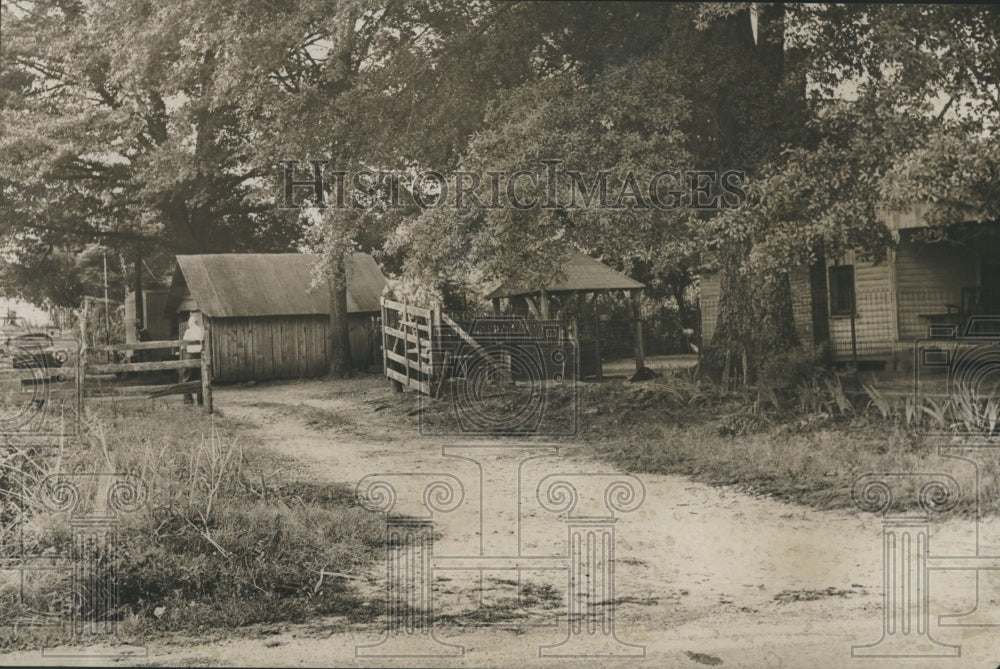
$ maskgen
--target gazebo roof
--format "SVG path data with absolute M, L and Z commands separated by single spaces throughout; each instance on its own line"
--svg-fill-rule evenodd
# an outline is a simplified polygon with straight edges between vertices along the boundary
M 645 285 L 630 278 L 599 261 L 579 251 L 573 251 L 570 257 L 562 267 L 563 279 L 551 283 L 543 288 L 550 293 L 578 291 L 627 290 L 641 289 Z M 487 295 L 489 299 L 529 295 L 539 292 L 542 288 L 537 286 L 530 287 L 515 279 L 507 281 Z

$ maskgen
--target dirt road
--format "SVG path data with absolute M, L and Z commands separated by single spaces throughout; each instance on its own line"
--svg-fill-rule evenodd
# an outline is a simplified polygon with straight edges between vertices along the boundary
M 288 627 L 273 635 L 207 644 L 191 641 L 150 643 L 148 658 L 127 663 L 301 666 L 622 666 L 829 667 L 914 666 L 912 658 L 852 659 L 851 645 L 876 642 L 882 634 L 882 568 L 881 519 L 839 512 L 820 512 L 731 490 L 693 483 L 681 477 L 639 475 L 646 500 L 636 511 L 618 514 L 615 558 L 617 637 L 624 642 L 646 646 L 644 658 L 539 658 L 538 646 L 559 643 L 566 635 L 566 623 L 553 627 L 554 613 L 564 612 L 565 572 L 522 571 L 519 578 L 536 586 L 550 582 L 555 588 L 523 612 L 550 626 L 508 629 L 487 626 L 467 613 L 470 600 L 483 591 L 489 606 L 511 594 L 510 572 L 484 572 L 481 591 L 474 571 L 454 571 L 436 581 L 437 614 L 454 612 L 453 624 L 438 624 L 437 639 L 466 647 L 462 657 L 406 658 L 356 658 L 355 646 L 379 641 L 379 625 L 347 632 L 338 620 Z M 376 472 L 450 473 L 463 482 L 461 492 L 475 513 L 438 514 L 435 555 L 476 553 L 494 555 L 520 543 L 526 554 L 565 553 L 566 531 L 562 518 L 531 506 L 540 480 L 549 475 L 609 472 L 607 464 L 587 460 L 571 443 L 561 443 L 558 454 L 521 463 L 532 449 L 483 450 L 484 442 L 471 442 L 480 449 L 442 449 L 468 440 L 419 435 L 416 422 L 402 426 L 390 417 L 400 401 L 379 379 L 369 378 L 342 383 L 298 382 L 218 389 L 215 404 L 222 412 L 252 424 L 253 437 L 299 462 L 295 477 L 324 482 L 355 482 Z M 937 614 L 973 608 L 975 589 L 971 574 L 952 573 L 931 582 L 931 634 L 942 643 L 961 644 L 961 658 L 918 660 L 925 667 L 995 667 L 1000 659 L 1000 639 L 995 628 L 938 628 Z M 947 539 L 951 551 L 971 552 L 975 543 L 969 522 L 953 521 L 934 534 Z M 384 585 L 384 564 L 360 581 L 375 597 Z M 477 512 L 480 492 L 487 500 Z

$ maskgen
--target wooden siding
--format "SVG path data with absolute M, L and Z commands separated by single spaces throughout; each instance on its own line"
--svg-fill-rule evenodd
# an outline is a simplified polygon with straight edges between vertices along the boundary
M 854 264 L 857 315 L 855 324 L 859 358 L 879 359 L 909 347 L 912 341 L 926 336 L 930 319 L 922 316 L 946 313 L 961 306 L 963 288 L 979 285 L 979 258 L 975 250 L 942 243 L 925 244 L 913 242 L 913 231 L 901 230 L 899 243 L 895 249 L 889 249 L 887 261 L 877 265 L 859 258 L 852 252 L 826 265 Z M 702 341 L 709 344 L 718 322 L 720 289 L 719 273 L 711 273 L 700 276 Z M 795 327 L 803 344 L 812 340 L 813 325 L 809 318 L 810 298 L 807 272 L 792 273 L 791 282 Z M 849 360 L 851 356 L 850 318 L 846 316 L 829 316 L 831 355 L 838 360 Z M 992 252 L 988 247 L 979 247 L 978 251 L 986 257 Z
M 844 257 L 828 265 L 854 265 L 855 288 L 857 304 L 855 326 L 858 357 L 883 356 L 895 350 L 897 340 L 894 301 L 894 288 L 892 279 L 891 258 L 886 262 L 877 264 L 857 258 L 854 252 L 848 252 Z M 839 360 L 851 359 L 852 353 L 850 316 L 830 316 L 830 345 L 832 357 Z
M 212 335 L 211 339 L 214 380 L 222 383 L 238 381 L 312 377 L 325 375 L 328 371 L 330 358 L 328 343 L 328 316 L 284 316 L 241 318 L 212 318 Z M 352 359 L 355 365 L 367 371 L 372 355 L 370 348 L 371 316 L 367 314 L 356 314 L 349 317 L 349 329 Z
M 947 313 L 949 305 L 960 306 L 962 288 L 978 285 L 978 262 L 976 254 L 969 249 L 947 244 L 921 244 L 912 241 L 912 232 L 902 231 L 896 253 L 896 285 L 898 297 L 898 326 L 900 341 L 907 342 L 926 336 L 930 320 L 919 315 Z
M 704 273 L 699 278 L 700 294 L 701 329 L 701 339 L 703 347 L 710 344 L 718 321 L 721 290 L 721 275 L 717 273 Z
M 790 272 L 789 278 L 794 324 L 800 345 L 807 348 L 813 346 L 813 321 L 811 301 L 811 289 L 808 269 L 800 269 Z
M 349 317 L 349 332 L 351 356 L 355 365 L 364 371 L 369 371 L 370 367 L 382 367 L 382 357 L 378 349 L 381 343 L 380 338 L 378 342 L 372 336 L 374 328 L 370 315 L 364 314 L 354 314 Z

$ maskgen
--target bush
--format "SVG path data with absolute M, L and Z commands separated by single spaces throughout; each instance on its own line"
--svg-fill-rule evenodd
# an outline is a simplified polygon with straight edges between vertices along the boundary
M 770 388 L 779 391 L 785 391 L 807 383 L 828 372 L 823 362 L 823 355 L 820 349 L 809 349 L 801 347 L 796 347 L 764 361 L 760 368 L 758 385 Z

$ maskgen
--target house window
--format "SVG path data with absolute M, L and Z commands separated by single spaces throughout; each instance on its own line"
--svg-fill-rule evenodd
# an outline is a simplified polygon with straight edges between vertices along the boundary
M 830 316 L 850 316 L 854 307 L 855 297 L 854 265 L 849 265 L 830 266 L 829 272 Z

